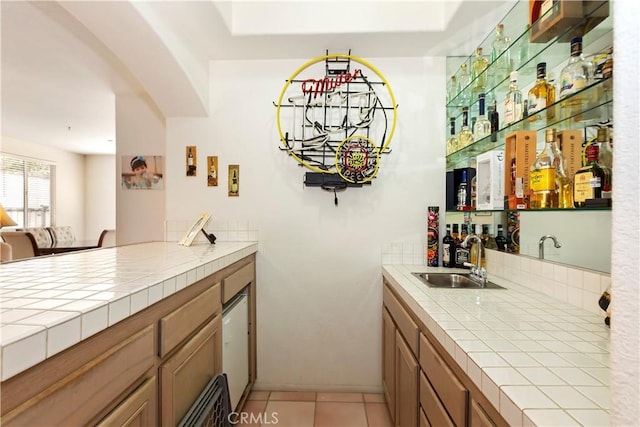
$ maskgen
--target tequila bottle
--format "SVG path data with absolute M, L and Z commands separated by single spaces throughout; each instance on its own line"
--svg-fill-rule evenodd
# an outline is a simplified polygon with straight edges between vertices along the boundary
M 584 58 L 582 51 L 582 37 L 576 37 L 571 40 L 571 55 L 568 64 L 562 70 L 560 76 L 560 99 L 564 99 L 572 95 L 570 99 L 563 102 L 561 106 L 570 108 L 574 107 L 578 107 L 582 108 L 584 102 L 587 101 L 586 98 L 580 95 L 574 95 L 591 83 L 593 76 L 593 67 L 592 63 Z
M 491 46 L 491 60 L 492 66 L 495 70 L 496 81 L 499 82 L 507 78 L 512 69 L 511 60 L 509 49 L 510 39 L 504 35 L 504 25 L 501 23 L 496 26 L 496 31 Z
M 474 139 L 473 138 L 473 133 L 469 127 L 468 116 L 468 107 L 463 107 L 462 120 L 462 126 L 458 135 L 458 144 L 459 150 L 473 143 Z
M 529 179 L 530 188 L 532 191 L 530 198 L 530 208 L 535 209 L 556 208 L 558 204 L 558 193 L 556 187 L 556 169 L 554 165 L 554 155 L 552 145 L 555 139 L 555 129 L 547 129 L 545 132 L 545 145 L 543 150 L 536 158 L 530 168 Z
M 457 80 L 458 87 L 457 92 L 460 98 L 458 104 L 464 106 L 469 106 L 471 99 L 471 88 L 467 86 L 469 86 L 471 82 L 471 74 L 469 73 L 467 64 L 463 63 L 460 67 Z
M 472 62 L 471 67 L 471 75 L 473 82 L 473 89 L 475 93 L 484 93 L 487 87 L 488 81 L 488 73 L 484 71 L 488 68 L 489 62 L 483 55 L 483 48 L 481 47 L 476 48 L 475 56 Z
M 522 119 L 522 94 L 518 87 L 517 81 L 518 79 L 518 75 L 517 71 L 512 71 L 510 74 L 510 81 L 509 90 L 504 100 L 504 122 L 503 126 L 507 126 Z
M 446 151 L 447 155 L 451 154 L 458 150 L 458 139 L 456 138 L 455 129 L 455 118 L 453 117 L 451 118 L 450 119 L 450 136 L 446 144 Z
M 550 129 L 546 131 L 553 134 L 553 136 L 549 135 L 549 138 L 553 137 L 552 148 L 554 157 L 553 162 L 556 172 L 555 179 L 558 196 L 558 208 L 574 208 L 573 197 L 573 188 L 572 177 L 568 176 L 566 161 L 562 153 L 561 140 L 557 136 L 556 129 Z
M 447 87 L 447 103 L 449 103 L 455 99 L 458 94 L 458 85 L 457 80 L 455 75 L 453 75 L 448 82 Z
M 478 94 L 479 116 L 475 123 L 473 127 L 473 135 L 474 141 L 478 141 L 487 136 L 491 135 L 491 125 L 490 121 L 486 118 L 485 111 L 485 93 Z
M 546 80 L 546 62 L 537 63 L 537 79 L 533 87 L 528 91 L 528 111 L 529 121 L 538 121 L 540 118 L 537 112 L 551 105 L 555 102 L 555 90 L 553 90 L 551 86 Z

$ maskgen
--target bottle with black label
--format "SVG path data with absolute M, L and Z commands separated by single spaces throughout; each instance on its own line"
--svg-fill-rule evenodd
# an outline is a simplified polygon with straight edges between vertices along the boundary
M 495 239 L 496 241 L 497 249 L 500 251 L 506 251 L 507 240 L 503 233 L 503 228 L 502 224 L 498 224 L 497 229 L 498 227 L 498 233 Z
M 455 242 L 451 234 L 451 225 L 446 223 L 446 234 L 442 240 L 443 258 L 443 267 L 451 268 L 455 267 L 455 257 L 453 251 L 455 251 Z
M 465 248 L 460 245 L 456 247 L 456 267 L 461 268 L 465 268 L 464 263 L 470 261 L 470 248 Z M 462 229 L 460 239 L 461 243 L 465 239 L 467 235 L 468 225 L 466 224 L 461 224 Z

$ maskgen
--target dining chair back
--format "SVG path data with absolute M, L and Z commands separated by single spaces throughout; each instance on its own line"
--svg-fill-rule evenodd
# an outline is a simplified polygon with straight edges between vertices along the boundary
M 38 255 L 38 247 L 35 238 L 30 232 L 18 231 L 3 231 L 2 236 L 6 243 L 11 246 L 12 260 L 16 260 L 34 257 Z

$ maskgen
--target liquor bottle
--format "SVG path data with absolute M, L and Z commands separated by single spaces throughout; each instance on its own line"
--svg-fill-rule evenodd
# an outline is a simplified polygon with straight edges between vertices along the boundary
M 472 210 L 476 210 L 477 204 L 477 173 L 471 180 L 470 185 L 471 189 L 470 194 L 471 192 L 470 201 L 470 209 Z
M 479 112 L 479 116 L 476 122 L 473 127 L 473 137 L 474 141 L 478 141 L 482 139 L 491 134 L 491 125 L 490 121 L 486 118 L 485 111 L 485 94 L 481 92 L 478 96 Z
M 603 127 L 598 129 L 597 138 L 597 142 L 599 145 L 599 157 L 598 161 L 601 165 L 612 171 L 613 154 L 610 142 L 609 131 L 608 127 Z
M 471 83 L 471 76 L 468 70 L 468 67 L 466 63 L 464 63 L 460 66 L 460 70 L 457 78 L 458 88 L 457 92 L 460 99 L 458 105 L 469 106 L 471 99 L 471 88 L 467 86 Z
M 471 75 L 473 83 L 473 91 L 476 93 L 484 93 L 487 88 L 488 80 L 488 73 L 484 71 L 488 68 L 489 62 L 483 55 L 483 47 L 478 47 L 475 52 L 475 56 L 472 62 L 471 67 Z
M 491 63 L 495 70 L 495 76 L 498 82 L 500 82 L 508 77 L 509 73 L 512 69 L 510 54 L 509 50 L 510 38 L 504 35 L 504 25 L 501 23 L 496 26 L 496 31 L 491 46 Z
M 455 75 L 452 75 L 447 85 L 447 103 L 449 103 L 455 99 L 458 94 L 458 85 L 457 80 Z
M 555 139 L 555 133 L 554 129 L 547 129 L 545 132 L 545 145 L 543 150 L 536 158 L 530 168 L 529 179 L 529 186 L 532 191 L 530 197 L 530 208 L 537 209 L 556 208 L 558 204 L 558 193 L 556 189 L 556 171 L 553 161 L 554 157 L 552 145 Z
M 518 87 L 517 81 L 518 77 L 517 71 L 512 71 L 510 74 L 510 81 L 509 90 L 504 99 L 504 121 L 503 126 L 507 126 L 522 119 L 522 94 Z
M 475 265 L 477 264 L 478 248 L 477 241 L 472 239 L 471 244 L 469 249 L 470 255 L 470 260 L 469 262 Z M 478 233 L 477 224 L 471 224 L 471 234 L 473 234 L 479 237 Z
M 572 179 L 567 172 L 567 167 L 566 160 L 562 152 L 561 139 L 557 138 L 557 134 L 556 129 L 548 129 L 547 132 L 553 133 L 552 152 L 553 150 L 553 163 L 556 171 L 555 176 L 556 186 L 558 197 L 558 208 L 574 208 L 573 197 L 573 188 Z M 548 138 L 552 138 L 551 134 Z
M 555 90 L 550 90 L 551 87 L 546 79 L 546 62 L 537 63 L 537 79 L 533 87 L 528 91 L 528 111 L 529 121 L 536 121 L 540 119 L 540 117 L 537 112 L 551 105 L 555 102 Z
M 462 112 L 462 126 L 458 135 L 458 144 L 459 150 L 467 146 L 472 144 L 474 141 L 472 132 L 468 124 L 469 123 L 468 118 L 468 107 L 463 107 Z
M 533 67 L 533 61 L 531 61 L 530 48 L 530 43 L 526 41 L 529 39 L 530 24 L 529 26 L 528 24 L 524 26 L 524 34 L 521 38 L 520 48 L 518 54 L 518 67 L 514 68 L 518 68 L 521 75 L 527 76 L 536 71 Z
M 481 267 L 486 267 L 486 253 L 485 249 L 489 239 L 488 225 L 484 224 L 480 227 L 482 228 L 481 243 L 482 247 L 481 256 Z
M 451 154 L 458 150 L 458 139 L 456 138 L 455 131 L 455 119 L 456 118 L 452 117 L 448 120 L 450 120 L 450 136 L 446 144 L 446 151 L 447 155 Z
M 496 143 L 497 139 L 497 133 L 499 129 L 499 114 L 497 110 L 497 104 L 495 100 L 494 100 L 492 105 L 489 110 L 489 119 L 491 127 L 491 141 Z
M 467 171 L 463 169 L 461 176 L 461 181 L 458 186 L 457 193 L 457 210 L 468 210 L 466 202 L 468 189 L 466 179 L 467 181 Z
M 576 37 L 571 40 L 571 55 L 568 64 L 562 70 L 560 76 L 560 98 L 561 100 L 577 93 L 591 83 L 593 76 L 593 67 L 592 63 L 584 58 L 582 51 L 582 37 Z M 586 98 L 582 96 L 578 95 L 560 104 L 564 107 L 582 107 Z
M 452 247 L 455 251 L 455 245 L 453 237 L 451 235 L 451 225 L 446 223 L 446 234 L 442 240 L 443 260 L 443 267 L 453 268 L 455 265 L 454 257 L 452 253 Z
M 487 225 L 487 237 L 488 235 L 485 245 L 485 249 L 490 249 L 497 250 L 498 248 L 497 242 L 496 238 L 492 232 L 492 227 L 491 225 Z M 484 229 L 483 232 L 484 234 Z
M 587 165 L 579 169 L 574 176 L 574 207 L 585 207 L 587 199 L 599 199 L 603 198 L 603 191 L 610 191 L 610 176 L 608 170 L 598 163 L 599 147 L 595 145 L 589 145 L 586 149 L 587 161 Z
M 458 245 L 456 249 L 456 267 L 465 268 L 464 263 L 470 261 L 470 251 L 469 247 L 465 248 L 460 245 Z M 464 241 L 467 235 L 468 224 L 461 224 L 461 230 L 460 241 Z
M 457 265 L 457 249 L 461 243 L 460 239 L 459 238 L 459 226 L 456 222 L 452 226 L 452 236 L 453 240 L 451 248 L 451 255 L 452 259 L 451 260 L 452 268 L 455 268 Z
M 613 77 L 613 48 L 609 48 L 607 52 L 607 57 L 604 64 L 602 68 L 602 78 L 610 80 L 605 81 L 602 88 L 606 91 L 610 91 L 613 90 L 613 84 L 610 78 Z
M 500 251 L 506 251 L 507 243 L 506 237 L 504 235 L 503 228 L 502 224 L 498 224 L 497 229 L 498 229 L 498 233 L 495 239 L 496 241 L 497 249 Z

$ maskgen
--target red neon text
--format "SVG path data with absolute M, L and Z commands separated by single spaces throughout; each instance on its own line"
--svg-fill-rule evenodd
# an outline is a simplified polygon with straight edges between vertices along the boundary
M 360 72 L 361 75 L 361 69 L 354 69 L 353 73 L 345 72 L 339 74 L 335 77 L 331 78 L 327 76 L 321 79 L 307 79 L 303 81 L 301 86 L 303 94 L 308 94 L 313 92 L 313 96 L 314 98 L 327 92 L 330 92 L 343 84 L 348 83 L 355 79 Z

